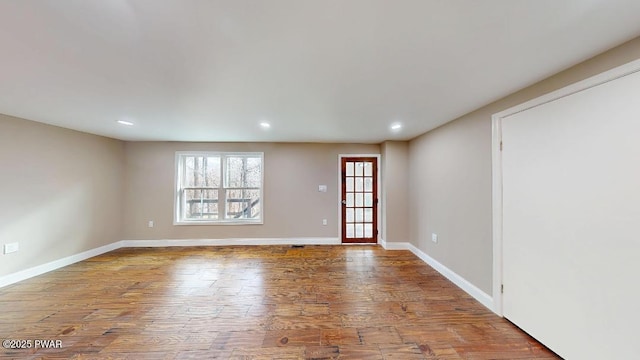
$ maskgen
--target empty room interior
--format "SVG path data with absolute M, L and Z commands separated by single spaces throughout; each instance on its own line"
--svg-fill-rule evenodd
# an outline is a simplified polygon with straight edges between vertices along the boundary
M 640 202 L 640 2 L 633 0 L 452 1 L 416 0 L 297 1 L 191 0 L 143 1 L 5 0 L 0 7 L 0 359 L 631 359 L 637 356 L 640 291 L 638 286 Z

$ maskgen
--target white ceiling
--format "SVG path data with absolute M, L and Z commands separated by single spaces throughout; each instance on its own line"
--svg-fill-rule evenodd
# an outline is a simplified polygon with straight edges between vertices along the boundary
M 409 139 L 628 40 L 640 34 L 640 0 L 280 0 L 260 1 L 238 0 L 0 0 L 0 113 L 125 140 L 362 142 L 375 143 L 391 139 Z M 394 121 L 405 125 L 397 134 L 388 128 Z M 136 125 L 126 127 L 115 122 L 127 118 Z M 270 130 L 262 130 L 258 124 L 263 121 L 271 122 Z

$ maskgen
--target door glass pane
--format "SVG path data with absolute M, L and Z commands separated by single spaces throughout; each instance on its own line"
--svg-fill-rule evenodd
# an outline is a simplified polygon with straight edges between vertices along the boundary
M 363 178 L 355 178 L 355 191 L 358 192 L 362 192 L 364 188 L 363 183 Z M 348 189 L 347 191 L 349 191 Z
M 367 177 L 365 178 L 364 179 L 364 191 L 371 192 L 373 191 L 373 178 L 371 177 Z
M 354 174 L 354 163 L 352 162 L 347 162 L 346 165 L 346 176 L 353 176 Z
M 364 215 L 363 210 L 362 208 L 358 208 L 356 209 L 355 210 L 355 221 L 358 222 L 363 222 L 364 220 Z
M 358 176 L 363 176 L 364 168 L 364 163 L 360 162 L 357 162 L 355 166 L 355 175 Z
M 354 205 L 354 194 L 352 193 L 347 193 L 346 196 L 346 206 L 349 207 L 353 207 Z
M 355 228 L 354 224 L 347 224 L 346 227 L 346 237 L 349 238 L 354 238 L 355 236 Z
M 372 207 L 373 205 L 373 194 L 371 193 L 365 193 L 364 196 L 364 206 L 367 207 Z M 357 197 L 356 199 L 356 206 L 363 206 L 361 205 L 357 205 Z M 361 194 L 355 194 L 358 195 L 363 195 Z
M 364 163 L 364 176 L 373 176 L 373 167 L 371 162 L 368 162 Z
M 350 223 L 354 222 L 354 209 L 352 208 L 347 208 L 346 211 L 346 222 L 349 223 Z
M 364 236 L 364 228 L 363 224 L 355 224 L 355 237 L 358 238 L 363 238 Z
M 354 178 L 352 177 L 347 177 L 346 180 L 346 191 L 349 192 L 353 192 L 354 190 Z
M 356 193 L 355 196 L 355 206 L 357 207 L 361 207 L 364 205 L 363 196 L 364 194 L 360 193 Z M 370 194 L 365 194 L 367 195 L 372 195 Z
M 364 211 L 364 222 L 372 222 L 373 220 L 373 209 L 371 208 L 365 208 Z
M 373 236 L 373 225 L 371 224 L 364 224 L 364 237 L 367 238 L 372 238 Z

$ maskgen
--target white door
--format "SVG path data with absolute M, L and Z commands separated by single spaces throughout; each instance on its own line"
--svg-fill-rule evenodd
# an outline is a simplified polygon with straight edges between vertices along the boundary
M 502 120 L 503 160 L 503 315 L 566 359 L 629 359 L 638 357 L 640 286 L 640 73 L 634 73 L 507 117 Z

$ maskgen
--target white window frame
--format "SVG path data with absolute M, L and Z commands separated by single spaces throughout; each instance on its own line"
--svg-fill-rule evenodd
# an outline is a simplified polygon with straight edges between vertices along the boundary
M 175 156 L 175 174 L 174 209 L 174 225 L 240 225 L 263 224 L 264 220 L 264 173 L 265 169 L 264 164 L 264 152 L 228 152 L 206 151 L 176 151 Z M 218 219 L 204 219 L 200 220 L 188 219 L 183 218 L 184 208 L 183 210 L 182 202 L 184 187 L 182 183 L 185 168 L 184 159 L 189 156 L 206 157 L 220 157 L 222 168 L 220 186 L 217 188 L 218 192 L 218 212 L 223 215 Z M 230 189 L 225 187 L 226 161 L 227 157 L 259 157 L 261 162 L 260 196 L 259 207 L 259 219 L 249 219 L 245 218 L 233 219 L 225 219 L 226 209 L 226 205 L 225 190 Z

